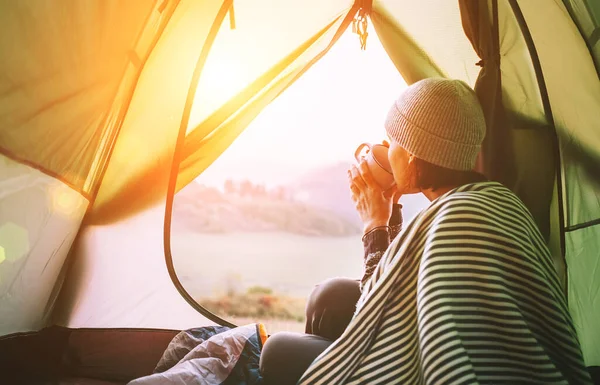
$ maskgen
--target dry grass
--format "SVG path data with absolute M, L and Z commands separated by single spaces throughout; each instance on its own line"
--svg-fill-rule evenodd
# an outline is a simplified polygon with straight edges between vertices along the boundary
M 271 289 L 260 286 L 250 287 L 245 293 L 230 292 L 224 295 L 214 298 L 203 298 L 199 300 L 200 304 L 223 318 L 238 318 L 259 320 L 264 319 L 289 320 L 291 321 L 302 322 L 304 318 L 305 299 L 274 294 Z

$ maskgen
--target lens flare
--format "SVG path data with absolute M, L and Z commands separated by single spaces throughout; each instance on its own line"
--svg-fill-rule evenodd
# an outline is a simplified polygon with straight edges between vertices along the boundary
M 54 184 L 49 187 L 49 197 L 52 211 L 57 212 L 66 216 L 71 216 L 76 212 L 80 205 L 80 201 L 76 195 L 70 190 L 63 186 L 58 184 Z
M 26 229 L 12 222 L 8 222 L 0 226 L 0 248 L 2 257 L 12 262 L 20 259 L 28 253 L 30 249 L 28 233 Z M 1 256 L 0 260 L 2 260 Z

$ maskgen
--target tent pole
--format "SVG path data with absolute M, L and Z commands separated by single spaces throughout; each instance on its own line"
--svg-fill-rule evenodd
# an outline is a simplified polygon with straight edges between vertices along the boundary
M 565 214 L 563 190 L 562 164 L 560 150 L 560 145 L 545 81 L 540 61 L 531 33 L 526 22 L 523 14 L 518 4 L 517 0 L 509 0 L 509 3 L 521 30 L 524 39 L 528 48 L 536 76 L 546 120 L 553 129 L 552 142 L 555 155 L 555 166 L 557 189 L 558 210 L 559 224 L 559 234 L 561 257 L 567 272 L 569 267 L 566 262 L 565 233 Z M 566 299 L 568 304 L 568 273 L 565 273 L 565 287 Z
M 232 5 L 233 0 L 224 0 L 217 14 L 202 48 L 195 67 L 188 92 L 176 142 L 171 169 L 166 199 L 166 204 L 164 222 L 164 246 L 165 260 L 168 272 L 171 279 L 177 290 L 190 306 L 207 318 L 212 321 L 223 326 L 234 327 L 236 326 L 209 311 L 199 304 L 187 291 L 183 286 L 175 271 L 171 250 L 171 239 L 170 235 L 172 220 L 172 211 L 177 178 L 182 154 L 181 150 L 184 146 L 185 136 L 187 129 L 194 99 L 201 73 L 215 39 L 224 20 Z

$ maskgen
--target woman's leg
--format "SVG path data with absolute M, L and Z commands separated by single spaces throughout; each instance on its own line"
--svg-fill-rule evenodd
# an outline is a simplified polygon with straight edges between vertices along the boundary
M 346 278 L 332 278 L 317 285 L 309 297 L 306 309 L 306 315 L 307 319 L 305 329 L 307 334 L 283 332 L 274 334 L 268 338 L 262 350 L 260 360 L 260 370 L 266 385 L 276 384 L 280 385 L 295 384 L 317 356 L 321 353 L 341 335 L 352 318 L 357 302 L 360 296 L 359 281 Z
M 331 278 L 317 285 L 309 297 L 306 308 L 306 319 L 305 332 L 323 337 L 332 341 L 336 340 L 341 335 L 352 318 L 356 307 L 356 304 L 361 294 L 359 287 L 359 281 L 347 278 Z
M 310 365 L 314 359 L 333 342 L 319 336 L 308 334 L 285 332 L 279 332 L 269 337 L 262 349 L 260 359 L 260 370 L 265 385 L 292 385 L 296 384 L 302 375 Z

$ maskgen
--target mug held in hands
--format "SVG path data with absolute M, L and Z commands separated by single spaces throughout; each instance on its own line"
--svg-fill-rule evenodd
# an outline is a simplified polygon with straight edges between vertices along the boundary
M 357 147 L 355 154 L 355 159 L 359 162 L 363 159 L 365 160 L 370 171 L 374 179 L 384 192 L 385 191 L 393 187 L 395 183 L 388 157 L 388 147 L 381 144 L 375 144 L 363 143 Z M 365 148 L 367 148 L 367 152 L 363 154 Z

